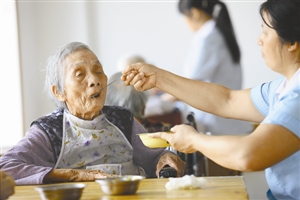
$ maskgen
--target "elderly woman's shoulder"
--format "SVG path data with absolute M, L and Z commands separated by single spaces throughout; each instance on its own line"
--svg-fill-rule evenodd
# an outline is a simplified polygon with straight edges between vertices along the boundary
M 34 124 L 44 122 L 44 123 L 48 123 L 50 121 L 54 121 L 52 120 L 57 121 L 57 120 L 59 121 L 63 119 L 63 114 L 64 110 L 63 108 L 59 108 L 50 113 L 46 115 L 39 118 L 31 123 L 31 127 Z

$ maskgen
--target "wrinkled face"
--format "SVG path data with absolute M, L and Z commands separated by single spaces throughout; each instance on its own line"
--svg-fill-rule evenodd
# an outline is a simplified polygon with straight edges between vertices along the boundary
M 99 115 L 99 111 L 103 108 L 106 96 L 106 91 L 107 77 L 104 72 L 101 64 L 95 54 L 88 50 L 84 49 L 82 50 L 78 50 L 66 57 L 62 65 L 65 67 L 65 73 L 64 94 L 62 97 L 66 103 L 70 112 L 74 115 L 78 117 L 83 119 L 90 120 L 94 118 Z
M 262 56 L 267 66 L 274 71 L 281 73 L 283 72 L 284 60 L 283 54 L 284 46 L 280 40 L 279 36 L 275 30 L 269 27 L 263 22 L 262 23 L 262 31 L 259 37 L 258 41 L 258 45 L 261 46 Z M 271 25 L 269 14 L 265 12 L 263 16 L 266 22 L 270 25 Z

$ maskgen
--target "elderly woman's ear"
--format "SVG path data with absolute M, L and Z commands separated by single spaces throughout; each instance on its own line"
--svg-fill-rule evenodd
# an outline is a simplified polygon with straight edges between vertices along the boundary
M 56 85 L 54 85 L 51 87 L 52 91 L 52 92 L 57 99 L 63 102 L 67 101 L 66 100 L 65 95 L 60 93 L 57 88 Z

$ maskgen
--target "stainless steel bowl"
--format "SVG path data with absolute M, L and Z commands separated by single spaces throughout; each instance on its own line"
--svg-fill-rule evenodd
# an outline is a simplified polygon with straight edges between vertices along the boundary
M 138 189 L 138 187 L 141 180 L 145 179 L 145 177 L 144 176 L 140 176 L 129 175 L 125 176 L 121 176 L 116 178 L 112 178 L 100 179 L 96 180 L 97 183 L 99 183 L 102 190 L 105 194 L 111 195 L 115 195 L 134 194 Z
M 78 183 L 68 183 L 66 184 L 56 184 L 46 185 L 35 187 L 36 190 L 39 191 L 40 195 L 42 200 L 79 200 L 81 197 L 82 192 L 86 184 Z

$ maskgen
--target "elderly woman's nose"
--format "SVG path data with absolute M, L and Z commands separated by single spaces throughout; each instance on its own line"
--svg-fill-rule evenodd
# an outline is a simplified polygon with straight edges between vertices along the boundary
M 91 87 L 96 86 L 100 86 L 100 79 L 97 75 L 91 74 L 89 77 L 89 86 Z

